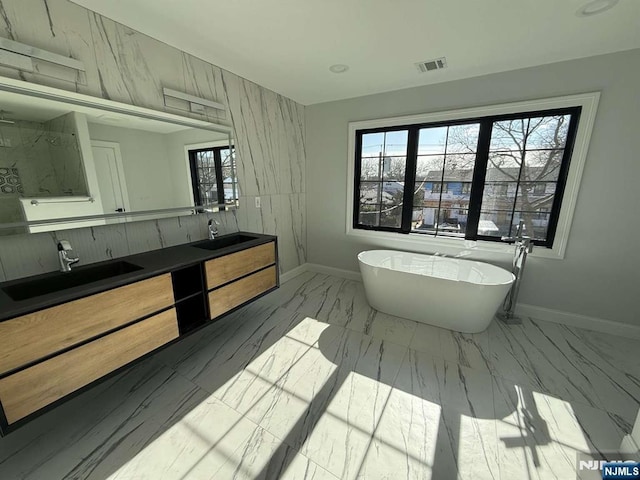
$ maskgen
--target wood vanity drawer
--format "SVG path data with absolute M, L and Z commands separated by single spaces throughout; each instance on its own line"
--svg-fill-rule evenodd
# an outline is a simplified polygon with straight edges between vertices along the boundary
M 0 323 L 0 374 L 42 358 L 172 305 L 174 301 L 171 274 L 167 274 L 107 291 Z
M 264 267 L 275 263 L 276 254 L 274 241 L 266 244 L 261 245 L 205 262 L 206 269 L 207 287 L 209 290 L 260 269 Z
M 225 286 L 209 293 L 210 318 L 213 319 L 219 316 L 275 286 L 276 286 L 276 265 L 268 268 Z
M 0 398 L 8 423 L 11 424 L 29 415 L 159 347 L 178 337 L 179 333 L 175 309 L 171 309 L 89 343 L 71 350 L 0 380 Z

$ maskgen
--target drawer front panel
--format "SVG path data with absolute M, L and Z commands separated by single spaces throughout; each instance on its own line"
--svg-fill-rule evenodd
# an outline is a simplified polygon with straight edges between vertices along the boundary
M 267 266 L 275 263 L 275 242 L 265 244 L 205 262 L 208 290 L 231 281 Z
M 175 309 L 172 309 L 57 356 L 0 380 L 0 398 L 8 423 L 11 424 L 96 380 L 178 337 L 178 328 Z
M 276 265 L 242 279 L 220 288 L 209 293 L 210 318 L 213 319 L 239 305 L 249 300 L 271 288 L 276 286 Z
M 173 305 L 174 299 L 170 273 L 97 294 L 0 323 L 0 374 L 44 357 L 125 324 Z

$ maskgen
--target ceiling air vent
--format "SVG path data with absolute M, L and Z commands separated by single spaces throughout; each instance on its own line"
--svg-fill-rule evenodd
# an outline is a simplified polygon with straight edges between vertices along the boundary
M 447 65 L 445 57 L 441 57 L 436 59 L 415 63 L 415 65 L 420 72 L 425 73 L 429 71 L 432 71 L 441 69 L 446 68 Z

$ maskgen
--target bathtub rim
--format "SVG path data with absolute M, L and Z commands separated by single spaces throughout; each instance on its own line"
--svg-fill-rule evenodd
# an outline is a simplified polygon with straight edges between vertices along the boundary
M 413 275 L 436 279 L 442 281 L 461 283 L 477 286 L 496 286 L 513 285 L 516 277 L 513 273 L 501 267 L 486 262 L 443 255 L 438 255 L 400 250 L 380 249 L 370 249 L 358 252 L 357 257 L 359 264 L 363 264 L 370 267 L 393 271 L 409 275 Z M 362 255 L 370 252 L 389 252 L 394 254 L 401 253 L 421 256 L 426 257 L 432 257 L 465 262 L 479 264 L 483 267 L 488 267 L 492 269 L 497 269 L 504 272 L 510 276 L 510 280 L 502 282 L 488 282 L 480 283 L 466 280 L 445 278 L 420 273 L 408 272 L 397 270 L 384 266 L 372 264 L 363 260 Z

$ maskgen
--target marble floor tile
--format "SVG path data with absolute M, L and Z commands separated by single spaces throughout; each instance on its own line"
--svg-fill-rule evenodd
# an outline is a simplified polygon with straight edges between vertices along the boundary
M 426 324 L 418 323 L 410 345 L 412 349 L 424 352 L 464 366 L 488 372 L 491 370 L 489 342 L 489 335 L 487 331 L 475 334 L 468 334 L 457 332 Z
M 288 445 L 292 446 L 323 468 L 340 478 L 354 478 L 398 370 L 406 349 L 341 327 L 331 326 L 321 336 L 317 346 L 311 347 L 285 375 L 255 403 L 239 405 L 240 411 Z M 335 330 L 343 333 L 336 337 Z
M 367 320 L 363 330 L 355 329 L 373 337 L 385 340 L 405 346 L 409 346 L 412 342 L 418 323 L 410 320 L 389 315 L 375 310 L 371 308 L 367 316 Z
M 580 403 L 574 403 L 555 397 L 550 394 L 539 392 L 505 379 L 493 378 L 497 424 L 501 478 L 560 479 L 576 478 L 577 453 L 615 452 L 619 449 L 624 433 L 608 413 Z
M 639 377 L 629 372 L 624 373 L 614 366 L 603 360 L 585 344 L 575 337 L 567 334 L 567 330 L 555 324 L 528 319 L 524 319 L 522 325 L 509 326 L 498 323 L 490 327 L 492 368 L 497 376 L 506 378 L 528 386 L 534 390 L 549 393 L 562 399 L 606 410 L 618 416 L 620 425 L 628 429 L 633 423 L 640 407 L 640 386 Z
M 627 338 L 604 333 L 591 331 L 579 328 L 556 325 L 564 331 L 566 335 L 577 339 L 592 352 L 596 355 L 596 361 L 601 360 L 617 368 L 618 371 L 628 373 L 628 375 L 637 378 L 640 374 L 640 355 L 628 355 L 638 346 L 638 340 L 633 338 Z
M 214 393 L 231 378 L 240 372 L 248 365 L 266 351 L 306 317 L 302 314 L 268 304 L 253 304 L 229 316 L 222 327 L 213 335 L 202 337 L 201 341 L 175 362 L 172 367 L 181 374 L 188 378 L 208 392 Z
M 307 272 L 294 278 L 279 289 L 265 297 L 266 301 L 304 313 L 313 318 L 319 320 L 358 331 L 365 331 L 368 316 L 371 310 L 367 302 L 361 282 L 353 281 L 311 272 Z
M 331 335 L 335 338 L 341 333 L 338 328 L 333 328 L 329 325 L 306 317 L 300 323 L 253 360 L 242 370 L 233 376 L 213 393 L 214 395 L 232 407 L 244 412 L 250 411 L 275 385 L 277 386 L 299 370 L 297 364 L 310 348 L 317 348 L 317 343 L 322 333 Z
M 426 479 L 455 478 L 498 478 L 499 474 L 493 393 L 490 375 L 449 362 L 409 348 L 364 461 L 358 474 L 358 478 L 369 479 L 415 478 Z
M 328 278 L 328 276 L 319 274 L 312 272 L 305 272 L 290 279 L 289 281 L 282 283 L 278 289 L 261 298 L 262 301 L 265 301 L 274 305 L 283 306 L 288 303 L 294 308 L 304 302 L 308 295 L 308 291 L 323 280 Z
M 247 443 L 253 435 L 258 426 L 213 397 L 209 397 L 194 407 L 182 418 L 109 477 L 112 480 L 143 480 L 204 479 L 214 478 L 211 473 L 220 470 L 233 455 L 240 445 Z
M 242 443 L 238 449 L 230 455 L 229 460 L 209 478 L 218 479 L 249 480 L 337 480 L 337 478 L 268 432 L 260 427 L 256 427 L 247 441 Z

